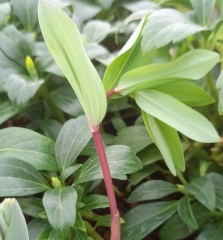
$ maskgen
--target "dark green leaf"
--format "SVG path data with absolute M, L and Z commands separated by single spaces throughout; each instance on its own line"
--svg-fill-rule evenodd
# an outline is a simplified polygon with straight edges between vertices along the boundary
M 117 135 L 117 137 L 115 137 L 112 143 L 115 144 L 121 144 L 126 145 L 131 147 L 133 151 L 137 153 L 152 143 L 152 141 L 149 136 L 144 126 L 129 126 L 131 127 L 124 128 L 119 131 Z
M 199 235 L 195 240 L 222 240 L 223 232 L 223 223 L 221 222 L 217 222 L 219 223 L 209 223 Z
M 21 2 L 20 2 L 16 0 L 10 0 L 14 11 L 17 16 L 23 25 L 28 31 L 32 31 L 35 26 L 37 22 L 37 11 L 38 1 L 34 0 L 25 0 Z
M 51 229 L 49 223 L 45 220 L 33 218 L 35 219 L 31 220 L 28 224 L 29 240 L 40 240 L 39 235 L 40 237 L 42 233 L 48 229 L 50 229 L 51 232 L 52 227 Z
M 158 202 L 156 203 L 150 203 L 138 206 L 133 209 L 132 209 L 124 216 L 125 224 L 123 225 L 122 232 L 122 240 L 140 240 L 142 239 L 148 234 L 158 227 L 175 213 L 177 206 L 176 202 Z
M 195 218 L 193 213 L 191 207 L 189 199 L 190 198 L 186 195 L 179 200 L 177 209 L 178 211 L 178 213 L 182 221 L 186 224 L 191 228 L 193 229 L 197 229 L 198 227 L 198 225 Z
M 176 130 L 158 119 L 155 118 L 148 114 L 142 113 L 143 119 L 147 129 L 151 137 L 163 156 L 163 158 L 167 165 L 173 175 L 176 175 L 176 168 L 182 171 L 184 171 L 185 167 L 185 163 L 183 153 L 182 145 Z
M 61 129 L 56 141 L 55 149 L 56 155 L 56 159 L 59 167 L 62 173 L 67 167 L 70 167 L 87 144 L 91 138 L 91 134 L 86 117 L 82 116 L 81 116 L 76 119 L 73 119 L 66 122 Z
M 195 179 L 194 179 L 189 183 L 186 186 L 185 184 L 185 189 L 190 193 L 194 195 L 199 202 L 201 203 L 211 211 L 214 211 L 216 205 L 215 190 L 214 185 L 211 180 L 210 180 L 205 176 L 203 177 L 199 177 Z
M 127 174 L 129 174 L 135 172 L 140 169 L 142 168 L 140 161 L 137 157 L 128 146 L 120 145 L 115 145 L 106 148 L 106 153 L 112 177 L 118 179 L 124 180 L 127 179 L 126 173 Z M 93 156 L 89 158 L 77 172 L 75 176 L 76 176 L 76 180 L 73 182 L 76 184 L 82 183 L 98 179 L 102 179 L 103 178 L 98 158 L 97 156 Z
M 0 130 L 0 156 L 13 157 L 27 162 L 32 165 L 38 170 L 45 170 L 54 171 L 58 169 L 54 156 L 54 142 L 50 139 L 46 137 L 28 129 L 15 127 L 11 127 Z
M 75 230 L 75 235 L 73 239 L 74 240 L 91 240 L 91 239 L 87 234 L 87 233 L 83 231 L 77 230 L 76 232 Z
M 83 201 L 82 201 L 85 205 L 80 209 L 83 211 L 89 211 L 95 209 L 101 208 L 105 208 L 109 207 L 108 197 L 107 199 L 107 197 L 102 195 L 98 195 L 94 194 L 95 195 L 92 195 L 85 197 Z
M 34 194 L 46 191 L 49 187 L 48 183 L 46 181 L 38 171 L 31 165 L 23 161 L 16 159 L 0 156 L 0 195 L 1 197 L 6 196 L 25 196 Z
M 205 31 L 205 28 L 201 26 L 194 23 L 189 17 L 189 16 L 178 11 L 173 9 L 162 9 L 152 13 L 147 24 L 146 25 L 143 32 L 142 47 L 143 51 L 148 51 L 155 47 L 159 48 L 171 42 L 178 42 L 189 36 L 201 31 Z
M 38 198 L 19 198 L 18 201 L 21 208 L 24 213 L 35 218 L 38 218 L 40 213 L 44 212 L 44 208 L 42 203 L 42 199 Z
M 172 193 L 177 192 L 178 192 L 177 186 L 173 184 L 165 181 L 159 180 L 152 180 L 145 182 L 136 188 L 130 195 L 128 199 L 128 202 L 134 202 L 147 200 L 151 200 L 161 198 L 166 196 Z
M 46 192 L 43 197 L 43 204 L 47 214 L 48 219 L 53 228 L 62 232 L 67 232 L 68 229 L 74 225 L 76 218 L 76 210 L 77 194 L 73 187 L 64 187 L 60 189 L 51 189 Z

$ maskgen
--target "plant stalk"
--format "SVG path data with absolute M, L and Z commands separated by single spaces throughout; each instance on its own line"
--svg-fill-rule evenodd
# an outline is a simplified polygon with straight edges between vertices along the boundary
M 95 128 L 92 132 L 94 143 L 96 148 L 100 163 L 104 179 L 105 186 L 109 202 L 111 215 L 111 236 L 110 240 L 120 240 L 120 217 L 119 212 L 117 208 L 117 205 L 111 176 L 109 167 L 104 147 L 99 128 Z

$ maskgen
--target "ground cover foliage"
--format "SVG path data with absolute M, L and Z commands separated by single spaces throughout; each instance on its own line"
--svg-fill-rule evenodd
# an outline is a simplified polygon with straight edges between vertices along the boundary
M 41 0 L 38 19 L 38 0 L 0 0 L 0 198 L 0 239 L 42 240 L 47 239 L 98 240 L 110 238 L 110 222 L 109 201 L 104 187 L 103 176 L 89 126 L 93 128 L 99 124 L 112 177 L 121 219 L 121 239 L 126 240 L 156 239 L 167 240 L 189 239 L 204 240 L 221 240 L 223 235 L 223 159 L 222 148 L 223 80 L 222 68 L 223 42 L 223 0 L 151 0 L 146 1 L 108 0 Z M 84 47 L 88 57 L 93 64 L 90 70 L 85 68 L 89 62 L 78 55 L 75 60 L 81 64 L 73 65 L 79 76 L 92 76 L 98 81 L 98 88 L 84 80 L 85 86 L 81 91 L 75 93 L 76 86 L 71 78 L 71 87 L 65 77 L 63 63 L 70 60 L 69 53 L 75 52 L 69 37 L 72 33 L 67 24 L 73 24 L 67 18 L 63 19 L 66 13 L 71 18 L 81 33 L 78 40 Z M 44 24 L 54 24 L 57 18 L 57 11 L 65 13 L 50 31 L 64 44 L 63 51 L 69 54 L 63 59 L 59 58 L 56 64 L 47 47 L 43 35 L 48 33 L 43 31 Z M 51 5 L 55 15 L 51 14 L 51 22 L 43 12 Z M 59 26 L 67 21 L 64 29 Z M 71 70 L 65 64 L 65 72 Z M 97 89 L 102 89 L 99 97 Z

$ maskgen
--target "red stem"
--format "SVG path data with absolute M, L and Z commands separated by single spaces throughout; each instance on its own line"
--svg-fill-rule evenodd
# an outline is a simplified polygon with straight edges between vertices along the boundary
M 107 100 L 108 99 L 109 99 L 110 96 L 116 93 L 115 90 L 116 89 L 112 89 L 110 90 L 106 93 Z
M 119 212 L 117 208 L 117 205 L 111 176 L 109 167 L 103 143 L 100 132 L 98 128 L 93 131 L 92 132 L 94 143 L 96 148 L 100 163 L 104 179 L 105 186 L 109 202 L 111 215 L 111 236 L 110 240 L 120 240 L 120 217 Z

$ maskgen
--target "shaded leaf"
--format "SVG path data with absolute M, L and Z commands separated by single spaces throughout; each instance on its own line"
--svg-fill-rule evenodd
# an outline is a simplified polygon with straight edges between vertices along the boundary
M 153 90 L 146 90 L 136 93 L 136 102 L 142 110 L 169 125 L 193 140 L 201 142 L 218 142 L 219 138 L 218 134 L 215 129 L 209 121 L 203 116 L 201 114 L 185 105 L 174 98 L 166 94 Z
M 203 177 L 199 177 L 194 179 L 189 183 L 186 186 L 185 184 L 185 189 L 190 193 L 194 195 L 196 199 L 211 211 L 214 211 L 216 204 L 215 194 L 215 190 L 214 185 L 211 180 L 210 180 L 205 176 Z
M 92 195 L 85 197 L 83 201 L 81 201 L 85 204 L 81 209 L 81 211 L 89 211 L 95 209 L 101 208 L 105 208 L 109 207 L 109 205 L 108 198 L 106 196 L 94 194 L 95 195 Z
M 196 229 L 198 228 L 198 225 L 195 218 L 190 205 L 189 197 L 186 195 L 179 200 L 177 210 L 180 217 L 182 221 L 186 224 L 191 228 Z
M 161 198 L 166 196 L 172 193 L 177 192 L 178 192 L 177 186 L 173 184 L 165 181 L 159 180 L 151 180 L 146 182 L 145 182 L 132 191 L 128 199 L 128 202 L 134 202 L 138 201 L 151 200 Z
M 71 166 L 92 137 L 88 125 L 86 118 L 87 117 L 81 116 L 76 119 L 73 119 L 66 122 L 61 129 L 56 141 L 55 147 L 56 157 L 57 163 L 62 173 L 66 168 Z
M 35 218 L 38 218 L 40 213 L 44 212 L 44 208 L 42 203 L 42 199 L 40 198 L 20 198 L 17 200 L 21 208 L 24 213 Z
M 40 219 L 35 218 L 31 220 L 28 224 L 29 240 L 40 240 L 39 235 L 40 237 L 42 233 L 48 229 L 50 229 L 50 232 L 52 228 L 50 226 L 48 222 L 48 221 Z
M 106 111 L 107 103 L 105 92 L 100 78 L 96 70 L 86 54 L 82 41 L 82 38 L 75 24 L 65 13 L 55 6 L 51 0 L 40 0 L 38 10 L 40 27 L 45 41 L 54 59 L 70 83 L 78 98 L 88 119 L 90 126 L 93 129 L 98 126 L 104 117 Z
M 76 218 L 76 210 L 77 194 L 73 187 L 64 187 L 60 189 L 51 189 L 46 192 L 43 197 L 43 204 L 47 214 L 48 219 L 52 227 L 57 230 L 66 232 L 71 227 L 74 225 Z
M 152 143 L 152 141 L 149 136 L 144 126 L 131 126 L 122 129 L 117 133 L 117 137 L 114 138 L 112 142 L 114 144 L 121 144 L 126 145 L 131 147 L 133 151 L 137 153 Z
M 176 130 L 172 127 L 159 120 L 148 114 L 142 113 L 144 122 L 149 133 L 154 142 L 160 151 L 166 164 L 173 175 L 176 175 L 176 168 L 182 171 L 184 171 L 185 167 L 185 164 L 183 152 L 182 145 Z
M 33 166 L 23 161 L 17 159 L 5 157 L 0 156 L 0 161 L 0 195 L 1 197 L 10 196 L 26 196 L 38 193 L 45 191 L 49 188 L 49 186 L 45 179 L 42 176 Z
M 158 227 L 175 213 L 176 209 L 176 202 L 158 202 L 156 203 L 150 203 L 138 206 L 133 209 L 132 209 L 124 216 L 125 224 L 123 224 L 122 231 L 122 240 L 140 240 L 142 239 L 148 234 Z
M 124 180 L 127 179 L 126 173 L 127 174 L 129 174 L 135 172 L 140 169 L 142 168 L 140 161 L 137 157 L 128 146 L 120 145 L 113 145 L 115 146 L 110 146 L 105 149 L 112 177 L 118 179 Z M 75 185 L 76 184 L 82 183 L 98 179 L 102 179 L 103 178 L 101 170 L 99 161 L 97 155 L 90 157 L 83 165 L 75 174 L 76 178 L 74 181 Z
M 58 170 L 58 168 L 54 156 L 54 142 L 50 139 L 31 130 L 23 128 L 11 127 L 0 130 L 0 157 L 11 157 L 19 159 L 28 163 L 34 166 L 38 170 L 45 170 L 54 171 Z
M 221 240 L 223 235 L 223 226 L 222 222 L 219 222 L 215 223 L 209 223 L 199 235 L 195 240 Z
M 184 14 L 176 10 L 172 9 L 162 9 L 152 13 L 149 18 L 148 22 L 144 28 L 143 32 L 142 45 L 142 49 L 147 52 L 153 48 L 159 48 L 171 42 L 178 42 L 189 36 L 207 29 L 197 24 L 190 19 L 189 15 Z

